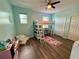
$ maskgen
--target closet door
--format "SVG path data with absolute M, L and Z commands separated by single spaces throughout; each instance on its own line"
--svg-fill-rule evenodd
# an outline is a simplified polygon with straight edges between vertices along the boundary
M 66 17 L 58 17 L 56 18 L 55 19 L 55 34 L 59 35 L 63 37 L 64 37 L 64 29 L 65 25 Z
M 69 33 L 69 37 L 68 35 L 69 39 L 71 39 L 75 41 L 78 40 L 79 40 L 79 15 L 75 16 L 73 16 L 71 17 L 71 21 Z

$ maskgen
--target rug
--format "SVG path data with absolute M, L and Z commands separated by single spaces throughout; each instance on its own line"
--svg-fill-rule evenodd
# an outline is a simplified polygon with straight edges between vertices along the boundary
M 49 36 L 45 36 L 44 38 L 43 36 L 43 40 L 52 46 L 58 47 L 62 45 L 62 42 L 58 41 L 58 40 L 53 38 Z

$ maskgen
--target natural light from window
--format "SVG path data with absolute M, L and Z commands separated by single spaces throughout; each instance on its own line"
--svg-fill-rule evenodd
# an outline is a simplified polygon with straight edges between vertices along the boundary
M 49 21 L 49 17 L 45 16 L 43 16 L 43 21 Z
M 10 18 L 9 13 L 5 12 L 0 12 L 0 24 L 10 24 Z
M 43 16 L 43 22 L 46 22 L 44 23 L 49 22 L 49 17 Z M 48 28 L 48 24 L 43 24 L 43 28 Z
M 19 14 L 20 22 L 22 24 L 27 24 L 27 15 L 25 14 Z

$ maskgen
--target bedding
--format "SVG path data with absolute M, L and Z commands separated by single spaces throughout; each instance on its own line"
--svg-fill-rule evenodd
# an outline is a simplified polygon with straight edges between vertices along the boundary
M 16 37 L 19 41 L 20 39 L 20 44 L 26 44 L 26 43 L 29 38 L 28 36 L 21 34 L 19 35 L 16 36 Z

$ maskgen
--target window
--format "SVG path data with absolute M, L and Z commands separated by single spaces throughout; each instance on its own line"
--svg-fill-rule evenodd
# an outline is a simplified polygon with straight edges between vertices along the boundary
M 10 24 L 10 21 L 9 16 L 10 18 L 9 13 L 5 12 L 4 12 L 0 12 L 0 24 Z
M 48 28 L 48 24 L 45 24 L 49 22 L 49 17 L 43 16 L 43 21 L 44 25 L 43 23 L 43 28 Z
M 49 17 L 43 16 L 43 21 L 49 21 Z
M 19 14 L 20 19 L 20 23 L 23 24 L 27 24 L 27 15 L 25 14 Z

